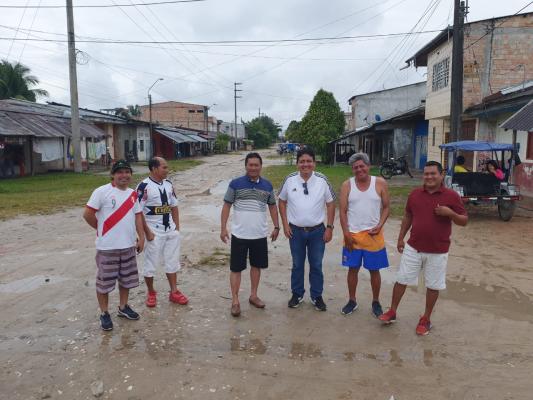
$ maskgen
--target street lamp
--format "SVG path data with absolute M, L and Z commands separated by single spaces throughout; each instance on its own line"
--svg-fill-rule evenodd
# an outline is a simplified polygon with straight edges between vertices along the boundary
M 153 139 L 152 128 L 152 98 L 150 92 L 150 91 L 157 83 L 158 82 L 163 80 L 163 78 L 159 78 L 149 87 L 148 91 L 149 107 L 149 126 L 150 134 L 151 152 L 152 157 L 156 156 L 155 155 L 155 144 Z

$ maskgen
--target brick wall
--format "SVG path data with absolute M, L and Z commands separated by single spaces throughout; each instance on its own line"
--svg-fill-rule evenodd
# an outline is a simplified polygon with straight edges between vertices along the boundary
M 163 103 L 157 103 L 152 105 L 152 121 L 160 124 L 174 127 L 178 126 L 195 129 L 204 130 L 206 129 L 206 125 L 204 117 L 204 112 L 205 106 L 179 102 L 165 102 Z M 149 119 L 149 106 L 141 106 L 141 120 L 148 121 Z

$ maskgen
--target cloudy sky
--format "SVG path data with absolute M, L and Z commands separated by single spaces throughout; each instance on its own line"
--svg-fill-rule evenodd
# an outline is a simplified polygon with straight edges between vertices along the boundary
M 433 32 L 381 37 L 377 35 L 440 30 L 453 20 L 453 0 L 268 0 L 207 0 L 200 2 L 143 6 L 119 6 L 153 2 L 157 0 L 74 0 L 74 5 L 113 5 L 107 8 L 75 8 L 75 31 L 80 40 L 109 39 L 113 41 L 140 41 L 154 43 L 120 44 L 78 42 L 76 48 L 84 52 L 78 70 L 80 106 L 97 109 L 147 103 L 147 90 L 157 78 L 164 78 L 152 90 L 153 102 L 176 100 L 211 106 L 210 114 L 230 122 L 233 118 L 233 82 L 242 82 L 242 99 L 238 100 L 238 117 L 248 120 L 258 115 L 259 109 L 285 126 L 292 120 L 301 118 L 317 90 L 321 88 L 333 92 L 343 110 L 348 110 L 347 100 L 352 95 L 425 80 L 425 69 L 400 69 L 408 57 L 437 34 Z M 18 6 L 22 8 L 0 8 L 0 58 L 25 63 L 41 81 L 41 86 L 50 92 L 49 101 L 69 103 L 66 33 L 66 13 L 64 8 L 23 8 L 27 6 L 64 5 L 64 0 L 2 0 L 0 6 Z M 514 13 L 530 2 L 525 0 L 470 0 L 469 22 Z M 301 40 L 280 42 L 249 42 L 281 39 Z M 533 11 L 532 5 L 522 12 Z

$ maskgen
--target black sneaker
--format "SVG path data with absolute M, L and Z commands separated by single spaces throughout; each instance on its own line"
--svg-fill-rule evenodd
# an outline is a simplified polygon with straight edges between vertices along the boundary
M 140 317 L 138 313 L 131 309 L 131 308 L 127 303 L 123 309 L 118 308 L 118 315 L 119 317 L 123 317 L 132 320 L 138 320 Z
M 319 296 L 314 299 L 312 299 L 312 303 L 315 305 L 315 309 L 318 311 L 326 311 L 327 309 L 327 307 L 323 300 L 322 296 Z
M 358 305 L 356 301 L 354 300 L 349 300 L 347 304 L 342 308 L 341 313 L 344 315 L 348 315 L 353 313 L 358 307 Z
M 382 316 L 383 312 L 381 304 L 380 305 L 379 301 L 373 301 L 372 304 L 372 311 L 375 317 L 378 318 L 381 314 Z
M 110 314 L 106 311 L 100 315 L 101 329 L 105 331 L 111 331 L 113 328 L 113 323 L 111 319 Z
M 303 297 L 301 297 L 295 294 L 294 293 L 288 303 L 288 307 L 293 308 L 297 308 L 303 300 Z

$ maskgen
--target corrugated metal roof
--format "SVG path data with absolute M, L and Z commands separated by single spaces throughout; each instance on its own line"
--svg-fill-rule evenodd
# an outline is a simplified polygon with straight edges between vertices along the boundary
M 161 134 L 177 143 L 192 143 L 196 142 L 195 140 L 187 135 L 182 134 L 173 129 L 159 128 L 155 128 L 155 131 Z
M 527 131 L 533 131 L 533 100 L 532 100 L 521 109 L 500 125 L 500 127 L 508 130 Z
M 49 115 L 42 115 L 34 113 L 13 112 L 7 111 L 0 111 L 0 135 L 7 136 L 22 136 L 45 137 L 71 137 L 71 119 Z M 94 138 L 105 137 L 105 132 L 93 125 L 82 121 L 80 124 L 80 135 L 83 137 L 92 137 Z

